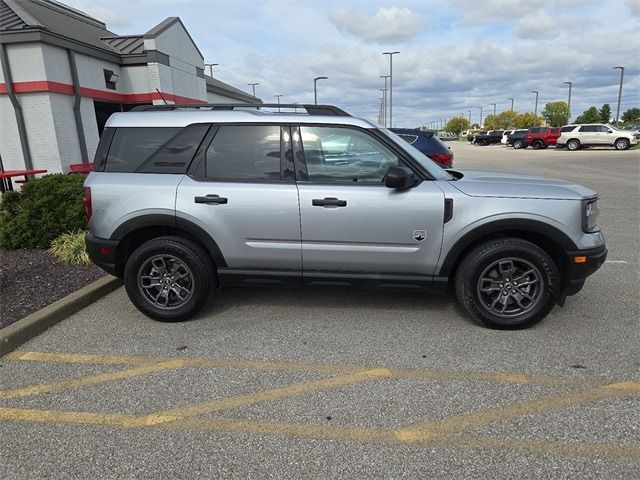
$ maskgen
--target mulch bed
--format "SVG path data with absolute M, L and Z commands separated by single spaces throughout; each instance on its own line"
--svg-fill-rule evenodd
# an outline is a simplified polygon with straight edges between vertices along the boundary
M 95 265 L 84 266 L 72 265 L 57 259 L 45 250 L 29 249 L 12 250 L 0 249 L 0 329 L 52 303 L 106 275 L 107 274 Z

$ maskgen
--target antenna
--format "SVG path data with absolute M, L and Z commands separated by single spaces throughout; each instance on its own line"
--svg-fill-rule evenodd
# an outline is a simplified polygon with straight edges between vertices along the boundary
M 156 88 L 157 93 L 159 94 L 165 105 L 168 105 L 168 103 L 158 88 Z

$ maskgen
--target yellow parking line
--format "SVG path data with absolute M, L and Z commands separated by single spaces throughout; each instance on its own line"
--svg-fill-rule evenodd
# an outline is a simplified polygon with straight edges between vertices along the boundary
M 0 407 L 0 419 L 10 421 L 24 421 L 38 423 L 63 423 L 83 425 L 126 427 L 138 427 L 143 426 L 142 417 L 131 415 L 100 413 L 78 412 L 44 410 Z
M 185 363 L 181 360 L 170 360 L 150 365 L 145 365 L 129 369 L 110 372 L 78 378 L 73 378 L 45 384 L 38 384 L 26 387 L 9 390 L 0 391 L 0 400 L 12 398 L 30 396 L 55 391 L 67 390 L 73 388 L 126 379 L 138 376 L 170 369 L 185 367 Z
M 388 378 L 392 375 L 388 369 L 372 369 L 338 377 L 308 382 L 304 382 L 268 390 L 225 398 L 197 405 L 179 407 L 152 414 L 159 417 L 157 423 L 166 422 L 168 418 L 174 417 L 178 419 L 206 414 L 283 398 L 308 394 L 315 392 L 337 388 L 348 385 L 384 378 Z
M 73 363 L 106 364 L 110 365 L 121 364 L 140 365 L 155 364 L 165 361 L 184 361 L 186 366 L 213 368 L 247 369 L 273 371 L 293 371 L 319 373 L 348 373 L 359 372 L 365 369 L 385 368 L 386 367 L 343 365 L 329 365 L 272 361 L 189 358 L 166 358 L 135 356 L 114 356 L 82 354 L 31 352 L 16 351 L 6 355 L 4 359 L 11 360 Z M 571 385 L 598 385 L 602 381 L 583 379 L 526 375 L 521 373 L 469 371 L 451 371 L 434 369 L 396 368 L 388 368 L 392 376 L 396 377 L 428 380 L 459 381 L 481 381 L 518 384 L 537 384 L 554 386 Z
M 406 442 L 418 442 L 436 438 L 450 436 L 467 429 L 485 426 L 492 423 L 569 407 L 581 404 L 640 392 L 640 382 L 629 381 L 605 385 L 589 390 L 569 393 L 563 395 L 542 397 L 508 406 L 492 408 L 448 417 L 435 421 L 396 430 L 395 434 L 399 440 Z

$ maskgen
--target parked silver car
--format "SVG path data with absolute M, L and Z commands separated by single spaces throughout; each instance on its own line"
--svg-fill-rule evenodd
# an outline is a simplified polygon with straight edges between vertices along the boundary
M 533 176 L 491 172 L 444 170 L 390 131 L 328 105 L 259 105 L 249 106 L 230 105 L 145 107 L 140 111 L 113 114 L 99 143 L 94 167 L 85 184 L 90 233 L 85 237 L 92 260 L 106 271 L 123 278 L 129 298 L 144 314 L 161 321 L 179 321 L 193 316 L 219 287 L 252 285 L 368 287 L 445 292 L 450 285 L 470 315 L 491 328 L 522 328 L 542 320 L 555 305 L 582 288 L 586 278 L 600 267 L 608 253 L 598 223 L 597 193 L 569 182 Z

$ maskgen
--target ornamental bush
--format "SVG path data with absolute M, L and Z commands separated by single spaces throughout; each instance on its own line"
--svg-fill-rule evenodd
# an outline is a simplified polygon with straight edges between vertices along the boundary
M 21 192 L 5 192 L 0 203 L 0 247 L 12 249 L 23 248 L 49 248 L 53 240 L 64 233 L 86 229 L 85 211 L 82 203 L 84 175 L 73 175 L 53 174 L 24 183 Z

